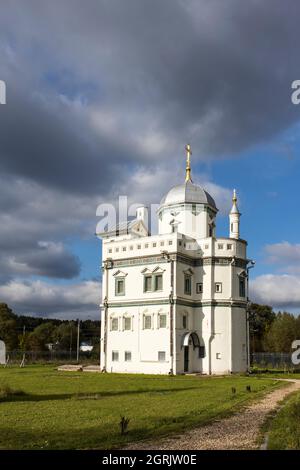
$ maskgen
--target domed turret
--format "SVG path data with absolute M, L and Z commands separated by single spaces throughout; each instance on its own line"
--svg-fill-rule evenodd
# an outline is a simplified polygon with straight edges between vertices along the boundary
M 201 204 L 205 204 L 209 206 L 214 210 L 217 210 L 216 205 L 214 200 L 209 193 L 204 190 L 201 186 L 195 184 L 188 180 L 186 183 L 172 187 L 168 192 L 162 199 L 159 206 L 166 206 L 180 203 Z
M 217 211 L 218 211 L 214 200 L 211 195 L 200 186 L 193 183 L 191 177 L 191 170 L 190 161 L 191 149 L 189 145 L 186 146 L 187 157 L 186 160 L 186 174 L 185 183 L 172 187 L 162 199 L 158 210 L 159 220 L 159 234 L 168 233 L 177 231 L 193 238 L 204 238 L 214 235 L 214 221 Z

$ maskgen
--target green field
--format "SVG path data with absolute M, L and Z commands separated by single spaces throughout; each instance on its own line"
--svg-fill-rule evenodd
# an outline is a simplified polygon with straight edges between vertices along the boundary
M 281 409 L 270 423 L 268 431 L 268 449 L 277 450 L 300 450 L 300 394 L 298 391 L 285 401 L 283 406 Z
M 259 396 L 272 388 L 282 385 L 272 378 L 267 378 L 234 376 L 221 378 L 188 376 L 169 377 L 165 376 L 106 374 L 79 372 L 59 372 L 53 366 L 28 366 L 22 369 L 14 367 L 0 369 L 0 391 L 8 392 L 0 394 L 0 449 L 106 449 L 123 445 L 127 442 L 175 432 L 226 415 L 252 399 Z M 130 419 L 127 435 L 121 435 L 119 424 L 121 415 Z M 251 385 L 251 392 L 245 390 L 247 385 Z M 236 393 L 232 394 L 232 387 L 236 387 Z

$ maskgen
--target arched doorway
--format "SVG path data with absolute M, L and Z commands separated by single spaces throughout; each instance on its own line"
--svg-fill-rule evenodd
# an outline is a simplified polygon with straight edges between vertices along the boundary
M 190 355 L 191 351 L 190 350 L 190 346 L 193 346 L 193 350 L 198 350 L 198 358 L 203 358 L 205 354 L 204 348 L 205 347 L 200 344 L 200 340 L 198 334 L 195 332 L 189 332 L 185 334 L 184 334 L 182 339 L 183 359 L 183 368 L 184 372 L 188 372 L 191 371 L 190 364 Z

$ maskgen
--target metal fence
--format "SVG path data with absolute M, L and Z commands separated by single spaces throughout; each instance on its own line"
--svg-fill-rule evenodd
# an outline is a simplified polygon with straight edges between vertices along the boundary
M 300 366 L 296 366 L 293 364 L 291 359 L 292 357 L 291 353 L 264 353 L 251 353 L 251 366 L 257 366 L 261 368 L 272 369 L 296 369 L 296 368 L 300 369 Z
M 48 350 L 50 351 L 28 351 L 14 350 L 12 351 L 8 351 L 6 355 L 7 365 L 12 364 L 20 364 L 25 358 L 25 363 L 29 364 L 40 363 L 62 363 L 75 364 L 78 362 L 83 363 L 87 362 L 90 364 L 99 364 L 99 355 L 95 352 L 88 352 L 80 351 L 78 361 L 77 360 L 77 351 Z

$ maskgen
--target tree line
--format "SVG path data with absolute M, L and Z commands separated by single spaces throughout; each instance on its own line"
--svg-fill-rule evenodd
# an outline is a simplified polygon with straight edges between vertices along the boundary
M 5 342 L 8 351 L 18 350 L 25 351 L 45 351 L 49 349 L 49 343 L 54 348 L 62 351 L 75 350 L 77 345 L 77 322 L 73 321 L 16 315 L 5 303 L 0 303 L 0 338 Z M 254 303 L 250 305 L 249 314 L 250 346 L 251 352 L 291 352 L 291 345 L 294 339 L 300 339 L 300 317 L 287 312 L 281 312 L 275 313 L 272 307 Z M 81 342 L 88 340 L 89 344 L 93 345 L 95 350 L 99 351 L 100 321 L 85 320 L 80 322 L 80 338 Z
M 249 315 L 250 343 L 250 352 L 263 352 L 290 353 L 292 350 L 291 346 L 293 341 L 296 339 L 300 339 L 300 317 L 284 311 L 275 313 L 272 307 L 265 305 L 254 304 L 250 304 Z
M 77 344 L 77 322 L 73 320 L 48 319 L 40 317 L 34 317 L 22 315 L 17 315 L 4 303 L 0 303 L 0 337 L 6 344 L 7 351 L 21 350 L 22 351 L 46 351 L 50 349 L 54 349 L 62 351 L 76 350 Z M 94 352 L 99 351 L 100 326 L 100 321 L 88 320 L 80 321 L 80 342 L 87 342 L 94 347 Z

